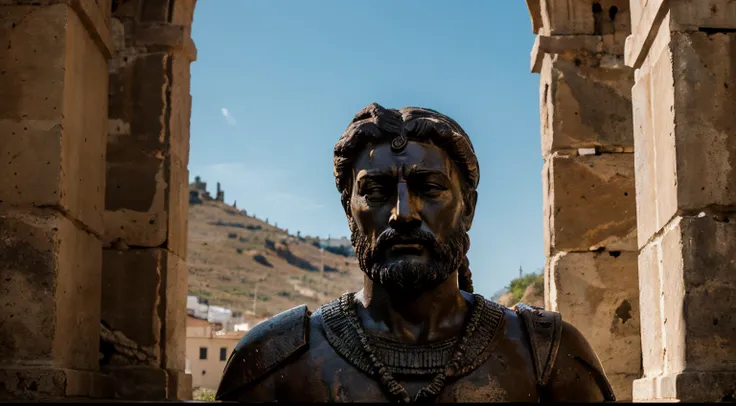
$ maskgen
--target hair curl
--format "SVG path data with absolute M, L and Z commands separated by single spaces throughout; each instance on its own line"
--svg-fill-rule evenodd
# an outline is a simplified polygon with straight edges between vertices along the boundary
M 469 197 L 476 191 L 479 181 L 479 166 L 471 141 L 459 124 L 449 117 L 431 109 L 415 107 L 406 107 L 398 110 L 385 108 L 374 103 L 361 110 L 353 119 L 334 147 L 334 174 L 337 188 L 341 195 L 341 202 L 346 213 L 350 215 L 350 197 L 352 193 L 353 176 L 352 171 L 354 162 L 360 152 L 369 145 L 390 142 L 394 137 L 403 136 L 414 141 L 431 143 L 445 150 L 462 174 L 461 188 L 465 204 L 475 204 Z M 466 255 L 458 272 L 460 289 L 473 293 L 472 275 L 470 271 L 468 259 Z M 352 222 L 350 223 L 351 232 L 355 232 Z

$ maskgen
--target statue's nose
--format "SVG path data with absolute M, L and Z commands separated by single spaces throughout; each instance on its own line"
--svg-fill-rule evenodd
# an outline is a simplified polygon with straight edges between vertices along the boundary
M 421 224 L 421 220 L 418 211 L 412 202 L 412 197 L 409 192 L 406 182 L 400 181 L 398 185 L 396 204 L 389 219 L 389 225 L 393 228 L 397 229 L 402 228 L 408 228 L 417 227 Z

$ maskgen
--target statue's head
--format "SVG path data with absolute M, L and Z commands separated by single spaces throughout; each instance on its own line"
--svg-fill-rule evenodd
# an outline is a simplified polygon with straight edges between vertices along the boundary
M 416 295 L 436 287 L 457 273 L 460 289 L 472 292 L 472 280 L 466 256 L 470 243 L 468 234 L 474 215 L 479 177 L 478 161 L 469 138 L 454 120 L 433 110 L 409 107 L 400 110 L 388 109 L 372 103 L 357 114 L 334 148 L 334 175 L 351 231 L 351 237 L 361 269 L 376 283 L 397 294 Z

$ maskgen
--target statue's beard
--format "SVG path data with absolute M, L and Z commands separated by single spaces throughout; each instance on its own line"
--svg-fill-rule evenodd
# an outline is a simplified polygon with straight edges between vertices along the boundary
M 388 229 L 376 238 L 375 244 L 356 227 L 352 227 L 351 240 L 354 246 L 361 270 L 373 281 L 392 293 L 413 296 L 429 291 L 443 283 L 458 270 L 469 248 L 469 236 L 461 225 L 449 235 L 446 243 L 440 243 L 430 234 L 418 229 L 408 233 L 400 233 L 393 229 Z M 425 261 L 414 260 L 410 258 L 390 261 L 386 261 L 385 253 L 395 244 L 408 240 L 422 243 L 429 258 Z

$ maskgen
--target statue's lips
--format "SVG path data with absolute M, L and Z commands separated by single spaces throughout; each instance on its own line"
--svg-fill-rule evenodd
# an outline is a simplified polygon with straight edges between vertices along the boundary
M 413 255 L 421 254 L 425 248 L 423 244 L 417 243 L 399 243 L 391 246 L 389 253 L 397 255 L 410 255 L 415 254 Z

